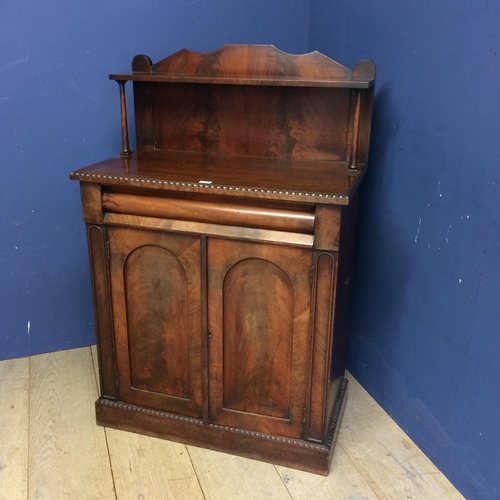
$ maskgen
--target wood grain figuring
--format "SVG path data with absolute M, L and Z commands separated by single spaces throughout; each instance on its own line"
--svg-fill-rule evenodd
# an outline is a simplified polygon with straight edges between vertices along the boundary
M 106 500 L 115 500 L 113 485 L 106 443 L 103 429 L 95 426 L 92 403 L 96 396 L 96 386 L 89 348 L 35 356 L 31 358 L 30 397 L 29 486 L 29 499 L 55 499 L 64 498 Z
M 274 243 L 305 247 L 309 248 L 313 246 L 314 237 L 311 235 L 242 227 L 237 227 L 188 221 L 173 220 L 149 217 L 145 217 L 117 214 L 110 213 L 105 215 L 105 220 L 106 224 L 121 226 L 142 227 L 160 231 L 165 230 L 176 233 L 190 233 L 213 236 L 223 236 L 230 239 L 245 240 L 266 241 Z
M 355 170 L 357 169 L 358 159 L 357 157 L 358 153 L 358 145 L 359 139 L 360 121 L 361 99 L 362 94 L 360 90 L 356 90 L 356 100 L 354 109 L 354 113 L 352 129 L 352 135 L 350 156 L 349 165 L 349 169 Z
M 288 468 L 277 466 L 277 470 L 288 490 L 294 500 L 309 500 L 313 498 L 316 500 L 385 500 L 377 496 L 362 474 L 357 469 L 355 464 L 341 447 L 337 445 L 331 467 L 331 471 L 327 478 Z
M 264 260 L 251 258 L 239 262 L 229 269 L 223 281 L 223 377 L 223 408 L 287 419 L 290 414 L 290 405 L 294 300 L 293 286 L 285 271 L 274 264 Z
M 132 66 L 133 74 L 112 74 L 109 79 L 120 80 L 190 83 L 189 82 L 245 85 L 314 86 L 365 88 L 373 87 L 375 72 L 374 64 L 365 60 L 358 62 L 353 72 L 316 51 L 308 54 L 294 55 L 285 53 L 272 46 L 258 45 L 226 45 L 215 51 L 206 53 L 195 52 L 183 49 L 153 65 L 147 56 L 139 55 L 134 58 Z
M 86 223 L 101 224 L 103 216 L 101 204 L 101 189 L 99 185 L 81 182 L 80 187 L 82 206 L 83 218 Z
M 290 135 L 296 140 L 291 158 L 302 159 L 315 159 L 325 161 L 347 161 L 346 155 L 348 136 L 348 125 L 350 109 L 350 91 L 343 89 L 287 89 L 285 97 L 289 103 L 290 111 L 287 124 L 290 128 Z
M 147 188 L 153 191 L 178 191 L 188 193 L 201 193 L 211 195 L 265 199 L 301 203 L 316 203 L 342 205 L 348 204 L 350 196 L 355 193 L 364 173 L 364 165 L 358 165 L 358 174 L 349 173 L 346 162 L 301 160 L 297 159 L 284 159 L 222 155 L 145 149 L 138 151 L 130 158 L 112 158 L 88 167 L 73 172 L 70 178 L 110 186 L 122 187 Z
M 283 52 L 270 45 L 234 45 L 228 44 L 212 52 L 205 53 L 195 52 L 184 49 L 160 61 L 152 66 L 151 73 L 168 73 L 225 76 L 271 76 L 280 78 L 288 76 L 299 76 L 303 74 L 316 77 L 346 77 L 352 72 L 338 63 L 317 52 L 301 55 L 294 55 Z
M 122 400 L 172 411 L 178 411 L 191 416 L 200 416 L 202 404 L 202 365 L 200 247 L 199 238 L 193 236 L 161 234 L 143 230 L 110 228 L 111 269 L 117 360 L 120 379 L 120 396 Z
M 174 84 L 152 85 L 152 106 L 161 112 L 153 114 L 153 131 L 155 148 L 177 151 L 202 151 L 201 145 L 204 140 L 204 147 L 208 147 L 205 127 L 210 127 L 206 116 L 209 112 L 208 108 L 210 87 L 201 87 L 195 84 L 180 85 Z
M 154 148 L 153 118 L 152 109 L 151 84 L 147 83 L 146 84 L 134 82 L 134 99 L 135 115 L 141 116 L 141 120 L 136 122 L 136 145 L 138 149 L 150 149 Z
M 189 446 L 188 450 L 206 499 L 211 500 L 227 500 L 231 499 L 260 500 L 264 499 L 283 500 L 289 500 L 293 498 L 288 491 L 288 486 L 283 482 L 273 466 L 260 462 Z M 232 481 L 227 478 L 234 478 Z
M 316 160 L 347 161 L 346 157 L 350 106 L 350 91 L 343 89 L 309 89 L 218 86 L 207 86 L 167 84 L 153 87 L 153 106 L 158 110 L 155 114 L 154 133 L 156 148 L 174 151 L 199 152 L 235 155 Z
M 130 81 L 144 83 L 176 83 L 189 84 L 193 83 L 200 84 L 232 85 L 251 86 L 282 87 L 297 87 L 365 89 L 371 89 L 374 85 L 374 80 L 370 78 L 364 78 L 347 80 L 339 77 L 321 77 L 317 78 L 299 77 L 280 77 L 282 78 L 252 76 L 246 77 L 238 76 L 234 77 L 230 76 L 203 76 L 181 74 L 147 73 L 136 72 L 132 73 L 110 74 L 108 79 L 118 81 Z
M 356 192 L 349 206 L 341 208 L 339 249 L 337 257 L 337 285 L 335 295 L 334 318 L 334 327 L 332 342 L 330 373 L 330 386 L 328 390 L 328 400 L 327 404 L 329 411 L 334 407 L 341 381 L 345 373 L 345 364 L 351 318 L 350 317 L 350 300 L 354 267 L 357 212 L 359 196 Z
M 209 379 L 208 374 L 209 356 L 208 358 L 209 340 L 208 313 L 208 258 L 207 241 L 208 239 L 206 235 L 200 235 L 200 264 L 201 286 L 201 304 L 202 338 L 202 387 L 203 405 L 202 414 L 203 422 L 206 426 L 209 422 Z
M 373 88 L 362 91 L 360 115 L 360 124 L 358 142 L 358 164 L 367 164 L 369 159 L 369 151 L 373 108 L 374 94 L 374 88 Z
M 186 272 L 178 258 L 167 249 L 154 245 L 145 245 L 131 251 L 125 262 L 124 269 L 125 293 L 130 361 L 131 384 L 133 388 L 172 396 L 189 398 L 189 349 L 188 334 L 189 330 L 188 319 L 188 284 Z M 178 332 L 186 332 L 180 336 Z
M 137 434 L 128 433 L 111 429 L 106 429 L 110 460 L 113 472 L 116 495 L 120 500 L 157 499 L 188 500 L 204 500 L 204 496 L 201 490 L 187 450 L 184 445 L 168 441 L 150 438 Z
M 339 249 L 340 239 L 341 207 L 335 206 L 317 204 L 315 211 L 315 226 L 314 231 L 315 235 L 314 244 L 315 249 L 327 251 L 336 251 Z
M 27 498 L 28 490 L 28 438 L 29 416 L 29 357 L 20 359 L 0 361 L 0 496 L 0 500 L 23 500 Z
M 214 149 L 202 149 L 201 151 L 223 154 L 281 158 L 292 157 L 293 145 L 294 141 L 289 135 L 285 116 L 286 110 L 286 105 L 279 88 L 265 89 L 263 93 L 261 88 L 257 87 L 227 86 L 214 86 L 210 94 L 209 110 L 210 116 L 206 117 L 210 122 L 211 127 L 207 131 L 207 144 L 214 144 Z
M 136 129 L 136 140 L 138 149 L 149 148 L 154 148 L 153 131 L 153 121 L 152 94 L 151 83 L 133 82 L 134 106 L 134 115 L 141 118 L 135 121 Z M 146 56 L 136 56 L 132 62 L 132 70 L 135 72 L 150 72 L 151 60 Z
M 87 234 L 94 308 L 94 317 L 96 332 L 96 337 L 99 348 L 100 384 L 102 395 L 112 398 L 117 397 L 117 389 L 114 336 L 111 306 L 109 271 L 108 265 L 106 228 L 103 226 L 87 225 Z
M 308 434 L 309 438 L 322 442 L 326 437 L 328 418 L 326 402 L 327 394 L 326 388 L 329 386 L 331 341 L 333 329 L 333 312 L 336 284 L 336 259 L 334 254 L 322 252 L 315 255 L 315 275 L 314 284 L 315 288 L 314 301 L 313 343 L 311 369 L 311 380 Z
M 314 214 L 297 210 L 280 209 L 263 206 L 247 206 L 233 203 L 209 202 L 174 198 L 145 196 L 123 193 L 108 192 L 102 195 L 102 207 L 109 212 L 139 215 L 222 224 L 237 226 L 251 227 L 312 234 L 314 230 Z
M 209 280 L 210 379 L 210 417 L 215 423 L 297 438 L 302 434 L 302 421 L 304 409 L 308 360 L 309 313 L 310 301 L 309 272 L 312 257 L 310 251 L 253 243 L 240 243 L 211 239 L 208 249 L 210 271 Z M 248 372 L 238 374 L 238 368 L 247 367 Z M 246 391 L 248 398 L 244 403 L 242 398 Z M 260 280 L 259 292 L 254 289 Z M 231 404 L 236 406 L 235 411 L 230 408 Z M 291 388 L 289 379 L 294 381 Z M 238 377 L 231 381 L 230 376 Z

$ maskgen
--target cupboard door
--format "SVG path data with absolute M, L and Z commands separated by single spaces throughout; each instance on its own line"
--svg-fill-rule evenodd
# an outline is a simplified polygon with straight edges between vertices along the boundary
M 208 243 L 209 283 L 209 401 L 211 423 L 291 437 L 302 437 L 310 350 L 309 342 L 310 290 L 309 280 L 312 259 L 310 250 L 278 245 L 229 241 L 211 238 Z
M 117 365 L 119 377 L 119 399 L 126 402 L 200 418 L 202 412 L 202 339 L 200 257 L 200 241 L 198 237 L 178 234 L 170 234 L 145 230 L 110 227 L 108 233 L 110 248 L 113 315 L 116 340 Z

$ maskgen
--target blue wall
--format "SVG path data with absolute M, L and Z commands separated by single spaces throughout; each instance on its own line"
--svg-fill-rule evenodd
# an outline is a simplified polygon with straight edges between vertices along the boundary
M 486 0 L 401 2 L 396 0 L 312 0 L 309 50 L 316 49 L 351 67 L 359 58 L 371 58 L 377 64 L 377 86 L 370 169 L 363 190 L 360 220 L 352 331 L 348 366 L 355 376 L 468 499 L 495 500 L 500 498 L 500 59 L 500 3 Z
M 68 175 L 72 170 L 117 154 L 121 147 L 119 116 L 118 85 L 108 80 L 108 73 L 129 71 L 132 57 L 141 52 L 156 61 L 184 47 L 201 51 L 213 50 L 226 43 L 271 43 L 288 52 L 302 53 L 307 49 L 309 0 L 232 0 L 163 1 L 157 0 L 140 0 L 69 2 L 64 0 L 3 0 L 0 21 L 0 281 L 0 359 L 23 356 L 95 343 L 85 238 L 80 208 L 78 183 L 68 181 Z

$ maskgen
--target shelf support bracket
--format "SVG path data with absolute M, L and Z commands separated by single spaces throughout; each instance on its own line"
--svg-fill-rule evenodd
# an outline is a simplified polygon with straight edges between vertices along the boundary
M 121 121 L 122 143 L 122 149 L 120 153 L 120 157 L 128 157 L 132 155 L 129 144 L 128 126 L 127 117 L 126 103 L 125 90 L 125 85 L 126 81 L 122 80 L 116 82 L 119 84 L 120 92 L 120 101 Z

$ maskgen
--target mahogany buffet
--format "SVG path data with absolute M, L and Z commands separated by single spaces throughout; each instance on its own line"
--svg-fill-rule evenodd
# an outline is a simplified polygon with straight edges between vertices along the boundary
M 70 173 L 72 179 L 80 181 L 84 222 L 87 228 L 99 359 L 101 396 L 96 403 L 97 424 L 159 437 L 327 475 L 346 400 L 345 355 L 348 331 L 348 303 L 353 262 L 357 191 L 367 166 L 375 74 L 373 62 L 360 60 L 352 71 L 317 52 L 301 55 L 285 54 L 272 46 L 228 45 L 207 54 L 184 49 L 154 64 L 144 54 L 133 58 L 132 73 L 109 75 L 120 85 L 122 150 L 118 156 Z M 133 82 L 137 150 L 129 148 L 125 88 L 127 81 Z

